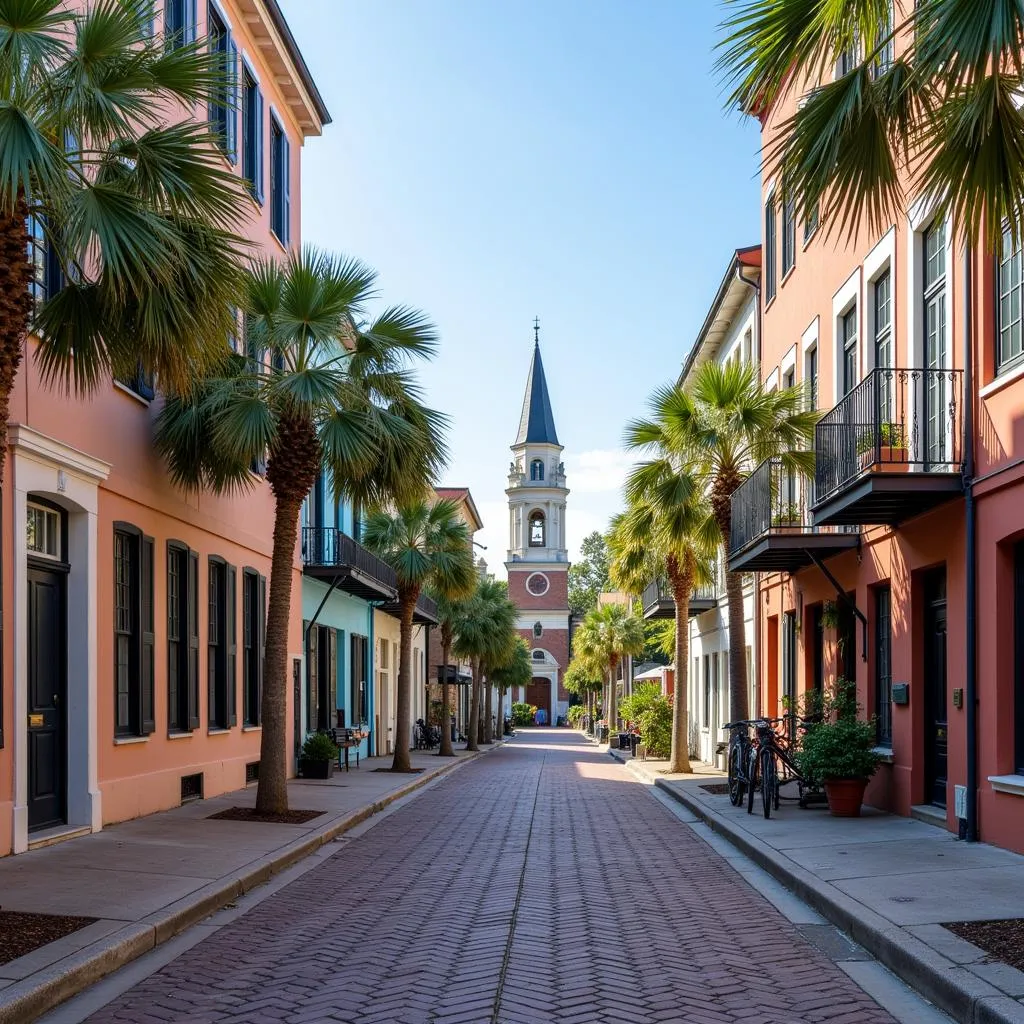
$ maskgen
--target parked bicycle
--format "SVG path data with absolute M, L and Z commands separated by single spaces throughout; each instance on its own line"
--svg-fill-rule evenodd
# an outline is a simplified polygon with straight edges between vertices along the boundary
M 741 806 L 750 782 L 748 771 L 751 747 L 750 728 L 756 724 L 756 720 L 742 720 L 725 724 L 723 728 L 730 731 L 728 750 L 728 781 L 730 801 L 736 807 Z

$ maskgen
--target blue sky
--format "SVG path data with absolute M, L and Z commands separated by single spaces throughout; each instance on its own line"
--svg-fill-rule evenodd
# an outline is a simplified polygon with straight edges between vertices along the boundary
M 712 0 L 524 0 L 280 0 L 334 120 L 322 137 L 306 143 L 302 176 L 303 240 L 361 258 L 379 270 L 382 298 L 423 308 L 437 324 L 443 337 L 439 356 L 420 372 L 430 402 L 451 415 L 452 462 L 442 483 L 470 486 L 486 524 L 480 538 L 492 570 L 503 576 L 508 521 L 503 490 L 531 353 L 534 315 L 541 320 L 541 345 L 570 487 L 567 526 L 571 548 L 618 509 L 626 458 L 619 448 L 623 427 L 656 385 L 675 377 L 702 321 L 733 249 L 759 239 L 756 125 L 722 109 L 720 86 L 712 70 L 720 7 Z

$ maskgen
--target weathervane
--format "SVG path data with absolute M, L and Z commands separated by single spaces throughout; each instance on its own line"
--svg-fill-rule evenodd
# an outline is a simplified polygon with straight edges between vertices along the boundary
M 535 317 L 534 323 L 535 339 L 535 344 L 539 344 L 539 318 Z

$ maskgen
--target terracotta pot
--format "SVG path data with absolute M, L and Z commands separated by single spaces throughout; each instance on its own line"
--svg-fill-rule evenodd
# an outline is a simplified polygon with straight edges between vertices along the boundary
M 861 453 L 861 465 L 862 469 L 874 472 L 905 472 L 907 468 L 907 449 L 903 447 L 895 447 L 883 445 L 878 449 L 878 459 L 875 458 L 875 449 L 873 448 Z
M 854 817 L 860 816 L 860 811 L 867 784 L 867 779 L 826 779 L 824 783 L 830 812 L 833 816 Z

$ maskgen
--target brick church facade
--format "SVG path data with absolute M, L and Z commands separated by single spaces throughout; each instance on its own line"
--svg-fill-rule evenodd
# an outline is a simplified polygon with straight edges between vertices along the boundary
M 518 629 L 530 646 L 534 675 L 524 694 L 516 696 L 544 710 L 547 724 L 554 724 L 568 713 L 568 695 L 562 680 L 569 661 L 568 555 L 565 528 L 567 490 L 561 447 L 558 441 L 538 340 L 536 336 L 517 437 L 511 448 L 513 455 L 507 486 L 510 537 L 506 564 L 510 598 L 519 610 Z

